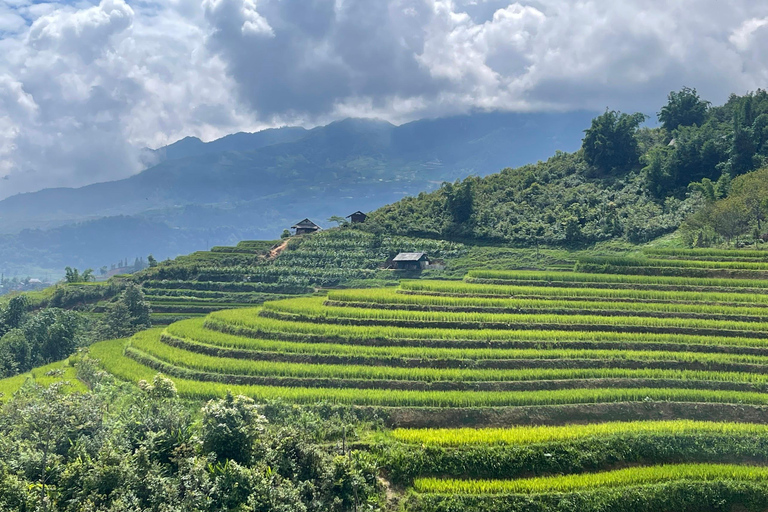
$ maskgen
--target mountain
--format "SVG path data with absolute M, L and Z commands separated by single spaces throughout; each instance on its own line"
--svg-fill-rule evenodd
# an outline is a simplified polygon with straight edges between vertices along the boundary
M 253 133 L 235 133 L 210 142 L 206 143 L 195 137 L 187 137 L 169 145 L 155 150 L 148 150 L 151 155 L 151 160 L 155 165 L 166 160 L 179 159 L 229 151 L 253 151 L 269 145 L 295 141 L 305 136 L 307 130 L 301 127 L 283 127 L 275 129 L 268 129 Z
M 532 114 L 482 113 L 417 121 L 398 126 L 380 120 L 346 119 L 309 130 L 294 127 L 235 134 L 207 143 L 188 137 L 152 153 L 159 163 L 127 179 L 73 188 L 57 188 L 13 196 L 0 202 L 0 270 L 19 272 L 29 265 L 55 269 L 68 265 L 97 266 L 148 252 L 162 258 L 247 238 L 274 238 L 299 219 L 308 217 L 321 224 L 331 215 L 345 215 L 356 210 L 367 211 L 423 191 L 435 190 L 442 181 L 451 181 L 474 174 L 481 175 L 543 159 L 557 150 L 576 150 L 593 114 L 588 112 Z

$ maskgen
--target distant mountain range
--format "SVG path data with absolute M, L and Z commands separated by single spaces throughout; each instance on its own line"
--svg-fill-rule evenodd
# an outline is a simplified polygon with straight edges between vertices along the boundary
M 331 215 L 344 216 L 356 210 L 368 211 L 406 196 L 435 189 L 444 181 L 452 181 L 473 174 L 484 175 L 550 157 L 556 150 L 573 151 L 579 147 L 583 129 L 589 126 L 593 112 L 523 114 L 485 113 L 417 121 L 399 126 L 375 119 L 347 119 L 309 130 L 297 126 L 230 135 L 208 143 L 189 137 L 144 155 L 154 165 L 127 179 L 73 188 L 56 188 L 12 196 L 0 202 L 0 270 L 7 275 L 24 275 L 34 268 L 60 272 L 65 265 L 97 268 L 120 259 L 151 254 L 160 259 L 249 238 L 276 238 L 282 230 L 305 216 L 324 226 Z

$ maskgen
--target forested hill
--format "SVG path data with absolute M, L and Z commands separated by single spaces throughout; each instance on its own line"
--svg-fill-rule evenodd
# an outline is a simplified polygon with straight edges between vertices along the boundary
M 572 155 L 559 152 L 548 161 L 443 185 L 439 190 L 405 199 L 372 212 L 366 229 L 402 234 L 532 245 L 540 243 L 562 246 L 576 246 L 621 237 L 632 242 L 644 242 L 674 230 L 694 211 L 706 212 L 694 218 L 696 225 L 687 225 L 692 243 L 704 244 L 730 240 L 737 231 L 764 235 L 765 202 L 754 207 L 752 214 L 735 226 L 736 212 L 750 208 L 741 200 L 714 207 L 715 202 L 727 196 L 733 179 L 762 167 L 768 157 L 768 93 L 762 90 L 742 96 L 732 96 L 725 105 L 714 107 L 699 97 L 695 90 L 685 88 L 669 95 L 667 104 L 660 107 L 658 128 L 640 128 L 646 116 L 608 111 L 596 118 L 585 132 L 582 148 Z

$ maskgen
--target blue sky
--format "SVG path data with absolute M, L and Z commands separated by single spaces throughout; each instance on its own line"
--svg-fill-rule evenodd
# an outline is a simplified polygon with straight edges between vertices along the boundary
M 721 104 L 731 92 L 742 93 L 767 85 L 768 3 L 745 0 L 720 1 L 710 0 L 543 0 L 514 2 L 495 0 L 214 0 L 30 2 L 26 0 L 0 0 L 0 173 L 0 197 L 50 186 L 75 186 L 127 176 L 142 169 L 141 147 L 157 147 L 191 134 L 207 140 L 232 132 L 288 124 L 314 125 L 349 116 L 380 117 L 396 123 L 477 109 L 527 111 L 611 108 L 653 114 L 661 107 L 668 92 L 685 86 L 696 87 L 704 98 Z

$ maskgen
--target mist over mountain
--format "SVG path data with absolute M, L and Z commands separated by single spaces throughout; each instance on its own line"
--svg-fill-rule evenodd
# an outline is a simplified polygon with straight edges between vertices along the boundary
M 397 126 L 381 120 L 347 119 L 312 129 L 289 127 L 230 135 L 208 143 L 189 137 L 150 153 L 157 164 L 127 179 L 89 185 L 81 188 L 56 188 L 12 196 L 0 202 L 0 257 L 6 274 L 25 274 L 31 267 L 57 270 L 69 265 L 97 267 L 123 258 L 149 254 L 162 258 L 249 238 L 276 238 L 281 231 L 306 216 L 323 226 L 331 215 L 344 216 L 356 210 L 368 211 L 406 196 L 435 189 L 444 181 L 452 181 L 472 174 L 483 175 L 547 158 L 557 150 L 572 151 L 579 147 L 583 131 L 594 115 L 590 112 L 520 114 L 496 112 L 423 120 Z

